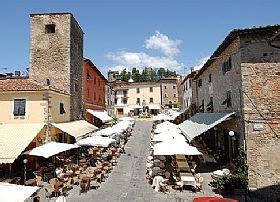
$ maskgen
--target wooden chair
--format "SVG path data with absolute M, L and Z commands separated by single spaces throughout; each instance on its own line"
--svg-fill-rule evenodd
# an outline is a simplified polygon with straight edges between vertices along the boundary
M 197 177 L 196 186 L 196 190 L 199 189 L 197 190 L 203 191 L 203 181 L 204 181 L 203 177 L 199 177 L 198 179 Z

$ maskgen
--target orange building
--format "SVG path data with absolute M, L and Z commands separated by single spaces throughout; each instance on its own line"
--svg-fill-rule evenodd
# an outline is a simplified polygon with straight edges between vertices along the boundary
M 106 107 L 105 106 L 105 86 L 107 82 L 106 78 L 105 78 L 95 65 L 94 65 L 90 59 L 88 59 L 84 58 L 83 63 L 83 99 L 84 109 L 89 109 L 93 110 L 104 111 Z M 92 123 L 94 123 L 94 125 L 99 125 L 101 124 L 99 119 L 94 117 L 93 115 L 87 112 L 86 113 L 86 120 Z

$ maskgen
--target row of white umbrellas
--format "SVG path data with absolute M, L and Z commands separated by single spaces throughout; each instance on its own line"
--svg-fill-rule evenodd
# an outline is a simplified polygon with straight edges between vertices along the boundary
M 202 153 L 197 150 L 197 148 L 190 145 L 186 142 L 186 138 L 182 135 L 180 130 L 177 125 L 167 121 L 160 124 L 158 124 L 154 132 L 155 133 L 151 141 L 154 142 L 154 155 L 174 155 L 178 154 L 189 155 L 201 155 Z
M 55 142 L 51 142 L 44 144 L 32 149 L 32 150 L 26 152 L 24 153 L 28 155 L 41 156 L 45 158 L 49 158 L 49 157 L 68 150 L 72 149 L 77 148 L 80 146 L 96 146 L 107 147 L 112 144 L 116 142 L 116 140 L 111 137 L 121 136 L 123 132 L 129 128 L 131 128 L 134 122 L 134 118 L 132 121 L 132 118 L 128 117 L 130 119 L 125 119 L 122 121 L 111 127 L 106 128 L 94 133 L 89 137 L 80 140 L 75 144 L 71 144 Z

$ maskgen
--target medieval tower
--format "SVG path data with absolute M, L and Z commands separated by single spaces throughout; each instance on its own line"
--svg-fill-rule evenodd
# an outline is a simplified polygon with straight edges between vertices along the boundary
M 39 82 L 45 85 L 49 85 L 64 91 L 70 94 L 70 116 L 71 120 L 77 120 L 81 118 L 82 112 L 82 75 L 83 53 L 83 31 L 71 13 L 48 13 L 44 14 L 30 14 L 30 65 L 29 74 L 30 78 Z

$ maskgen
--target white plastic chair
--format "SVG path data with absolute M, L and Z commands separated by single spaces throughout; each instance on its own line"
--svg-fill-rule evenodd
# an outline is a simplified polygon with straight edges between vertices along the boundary
M 230 170 L 226 168 L 222 169 L 222 170 L 225 175 L 229 175 L 230 174 Z

